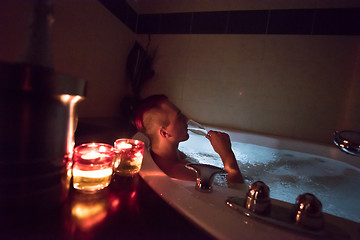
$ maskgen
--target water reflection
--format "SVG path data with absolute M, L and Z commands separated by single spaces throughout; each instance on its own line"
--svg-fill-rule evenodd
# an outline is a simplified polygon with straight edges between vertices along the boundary
M 104 220 L 108 214 L 108 195 L 109 195 L 108 191 L 104 190 L 91 194 L 84 193 L 79 191 L 74 191 L 71 201 L 70 208 L 70 213 L 69 224 L 73 230 L 79 229 L 83 231 L 87 231 Z
M 104 226 L 108 225 L 115 218 L 121 214 L 129 214 L 136 215 L 139 211 L 137 201 L 137 188 L 139 179 L 138 175 L 131 177 L 114 177 L 108 188 L 91 193 L 76 190 L 72 188 L 69 200 L 69 207 L 65 223 L 69 237 L 74 239 L 80 237 L 90 237 L 96 235 L 96 232 Z
M 90 194 L 85 194 L 79 193 L 74 196 L 74 200 L 71 207 L 71 218 L 73 223 L 81 229 L 87 230 L 104 220 L 107 215 L 107 200 L 106 195 L 103 191 L 98 193 Z

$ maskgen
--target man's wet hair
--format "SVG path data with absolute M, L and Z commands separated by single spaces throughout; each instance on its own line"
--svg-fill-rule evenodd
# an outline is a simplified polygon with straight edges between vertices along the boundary
M 161 104 L 167 101 L 168 101 L 168 97 L 162 94 L 157 94 L 159 95 L 153 95 L 146 98 L 141 101 L 138 106 L 136 111 L 136 115 L 134 121 L 136 127 L 138 131 L 143 131 L 145 130 L 143 120 L 144 114 L 148 111 L 154 108 L 160 107 Z

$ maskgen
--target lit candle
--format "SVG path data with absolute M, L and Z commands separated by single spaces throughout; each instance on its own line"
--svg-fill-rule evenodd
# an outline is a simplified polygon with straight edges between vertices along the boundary
M 120 150 L 127 149 L 131 149 L 133 145 L 122 141 L 121 141 L 116 145 L 116 149 Z
M 95 151 L 91 151 L 91 152 L 86 153 L 82 155 L 81 156 L 82 159 L 86 160 L 97 159 L 101 157 L 101 154 L 100 153 Z
M 114 144 L 116 155 L 114 161 L 114 170 L 116 174 L 126 176 L 134 174 L 139 172 L 141 168 L 143 157 L 144 148 L 145 146 L 143 142 L 138 140 L 132 139 L 117 139 Z
M 94 191 L 102 189 L 108 186 L 110 183 L 113 170 L 112 169 L 112 165 L 114 154 L 113 147 L 107 144 L 99 143 L 87 143 L 79 146 L 74 149 L 74 154 L 73 159 L 74 163 L 73 168 L 73 185 L 75 189 L 87 191 Z

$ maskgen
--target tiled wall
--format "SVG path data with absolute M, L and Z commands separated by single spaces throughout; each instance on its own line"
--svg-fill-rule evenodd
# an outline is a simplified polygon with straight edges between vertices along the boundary
M 135 34 L 112 14 L 97 0 L 81 1 L 73 1 L 53 0 L 55 22 L 51 28 L 51 46 L 53 67 L 58 72 L 78 77 L 87 80 L 87 95 L 85 100 L 80 102 L 79 107 L 80 117 L 111 117 L 119 113 L 119 102 L 126 93 L 125 80 L 125 68 L 127 55 L 135 40 Z M 26 48 L 30 30 L 30 23 L 33 6 L 36 1 L 13 0 L 9 1 L 0 1 L 0 61 L 21 62 Z
M 337 8 L 333 9 L 302 9 L 268 10 L 234 11 L 196 12 L 157 14 L 145 14 L 139 15 L 137 29 L 137 33 L 144 34 L 296 34 L 319 35 L 360 35 L 360 8 Z
M 360 35 L 360 6 L 349 8 L 319 8 L 285 9 L 251 10 L 213 11 L 189 12 L 156 13 L 152 14 L 137 14 L 129 4 L 124 0 L 117 1 L 107 0 L 100 0 L 111 12 L 127 25 L 130 29 L 139 34 L 294 34 L 317 35 Z M 176 5 L 175 1 L 172 5 Z
M 144 90 L 144 96 L 156 93 L 165 93 L 189 116 L 200 122 L 214 125 L 325 143 L 331 143 L 333 130 L 347 128 L 359 130 L 358 118 L 356 114 L 359 104 L 359 99 L 354 88 L 359 88 L 360 74 L 356 69 L 360 68 L 359 53 L 359 8 L 334 8 L 330 9 L 320 8 L 292 9 L 288 6 L 285 10 L 272 9 L 238 10 L 195 12 L 180 12 L 139 14 L 137 29 L 139 40 L 146 44 L 147 36 L 139 33 L 151 33 L 151 46 L 158 49 L 155 65 L 156 75 Z
M 146 88 L 144 95 L 159 93 L 166 93 L 177 103 L 188 116 L 205 123 L 250 131 L 322 142 L 330 142 L 333 130 L 350 127 L 358 127 L 353 121 L 351 125 L 344 125 L 343 120 L 347 94 L 351 89 L 356 52 L 360 38 L 339 36 L 327 37 L 322 36 L 238 35 L 157 35 L 153 37 L 153 45 L 159 47 L 155 68 L 156 75 Z M 353 104 L 352 111 L 355 115 L 357 110 Z M 355 82 L 359 81 L 358 77 Z
M 86 99 L 79 103 L 79 112 L 80 118 L 104 118 L 113 117 L 119 115 L 119 106 L 123 96 L 127 93 L 125 72 L 126 60 L 128 53 L 135 41 L 135 34 L 112 14 L 97 0 L 79 1 L 72 1 L 54 0 L 55 21 L 53 25 L 52 36 L 54 66 L 57 71 L 80 77 L 87 80 L 87 86 Z

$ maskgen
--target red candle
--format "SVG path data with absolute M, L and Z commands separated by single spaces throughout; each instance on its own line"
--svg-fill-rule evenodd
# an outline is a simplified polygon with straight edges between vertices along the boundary
M 73 185 L 75 189 L 87 191 L 94 191 L 102 189 L 108 186 L 110 183 L 113 170 L 112 169 L 112 165 L 114 154 L 113 147 L 110 145 L 102 143 L 87 143 L 79 146 L 74 149 L 73 162 Z
M 116 174 L 126 176 L 138 173 L 141 168 L 143 157 L 144 148 L 145 146 L 143 142 L 138 140 L 132 139 L 119 139 L 114 142 L 116 156 L 114 160 L 114 170 Z

